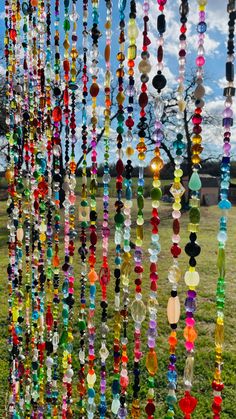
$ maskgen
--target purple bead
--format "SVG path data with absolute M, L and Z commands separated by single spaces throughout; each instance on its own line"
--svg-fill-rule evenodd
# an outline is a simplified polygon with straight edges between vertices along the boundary
M 192 298 L 186 298 L 185 303 L 185 307 L 187 311 L 194 312 L 196 309 L 196 303 L 194 299 Z
M 157 324 L 155 320 L 151 319 L 149 322 L 149 326 L 151 329 L 155 329 L 156 328 L 156 324 Z
M 204 21 L 206 16 L 204 11 L 200 11 L 199 14 L 199 19 L 200 21 Z
M 196 291 L 192 290 L 188 290 L 188 296 L 191 298 L 196 298 Z
M 233 116 L 233 112 L 231 108 L 226 108 L 223 113 L 224 117 L 229 118 L 231 118 Z
M 150 348 L 154 348 L 155 346 L 155 339 L 150 337 L 148 337 L 148 347 Z

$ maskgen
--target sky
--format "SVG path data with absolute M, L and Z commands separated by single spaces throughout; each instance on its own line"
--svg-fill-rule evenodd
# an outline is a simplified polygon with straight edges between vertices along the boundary
M 227 34 L 227 15 L 226 8 L 227 2 L 220 0 L 209 0 L 206 11 L 207 33 L 205 39 L 205 49 L 206 57 L 205 74 L 206 100 L 205 112 L 215 116 L 218 116 L 222 114 L 224 103 L 222 92 L 223 88 L 226 84 L 224 75 L 225 71 L 226 48 Z M 166 28 L 164 50 L 164 73 L 167 79 L 167 88 L 169 91 L 177 88 L 178 66 L 178 62 L 177 58 L 178 54 L 179 46 L 178 38 L 179 34 L 179 1 L 173 0 L 168 0 L 165 7 L 166 23 Z M 195 68 L 195 61 L 197 45 L 197 37 L 196 26 L 198 22 L 198 17 L 197 0 L 189 1 L 190 8 L 187 26 L 188 26 L 187 37 L 188 46 L 187 59 L 187 74 L 190 74 Z M 151 41 L 150 51 L 151 55 L 150 59 L 152 66 L 151 79 L 156 71 L 156 59 L 157 33 L 156 24 L 158 12 L 157 4 L 157 0 L 150 0 L 150 9 L 149 34 Z M 221 153 L 222 135 L 222 130 L 221 123 L 214 126 L 204 126 L 204 141 L 207 152 L 217 155 Z M 117 67 L 116 54 L 118 51 L 119 16 L 118 7 L 118 1 L 113 0 L 113 30 L 111 55 L 112 59 L 112 70 L 114 74 Z M 105 43 L 105 37 L 104 26 L 106 14 L 105 0 L 100 0 L 100 21 L 99 26 L 103 33 L 99 41 L 100 61 L 100 86 L 102 92 L 102 87 L 104 71 L 104 61 L 103 54 Z M 140 53 L 142 42 L 142 2 L 137 0 L 137 21 L 140 32 L 137 42 L 138 49 L 136 69 L 140 58 Z M 0 52 L 3 48 L 4 24 L 4 1 L 0 0 Z M 78 42 L 81 43 L 82 18 L 82 0 L 77 1 L 79 17 L 78 24 Z M 61 0 L 61 38 L 63 39 L 63 7 L 64 2 Z M 98 111 L 102 116 L 103 108 L 103 102 L 101 98 L 99 104 Z M 232 136 L 233 152 L 234 158 L 236 155 L 236 142 Z M 4 73 L 4 61 L 0 60 L 0 73 Z M 129 0 L 127 0 L 126 15 L 128 21 L 129 5 Z M 91 14 L 90 12 L 88 28 L 91 28 Z M 52 12 L 54 7 L 54 0 L 51 0 Z M 115 141 L 111 152 L 115 152 Z M 91 13 L 91 1 L 89 1 L 90 8 Z M 236 104 L 233 109 L 236 111 Z M 235 135 L 235 128 L 233 132 Z

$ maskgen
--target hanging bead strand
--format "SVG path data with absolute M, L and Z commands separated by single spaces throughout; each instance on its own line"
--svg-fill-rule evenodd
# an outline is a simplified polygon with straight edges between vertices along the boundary
M 55 105 L 52 109 L 51 116 L 51 127 L 52 133 L 51 144 L 48 145 L 49 151 L 52 146 L 52 160 L 50 164 L 52 180 L 52 209 L 48 216 L 48 222 L 53 225 L 52 250 L 52 270 L 49 271 L 49 275 L 52 280 L 53 289 L 52 310 L 48 310 L 47 317 L 48 325 L 53 321 L 52 335 L 53 357 L 52 355 L 53 363 L 51 366 L 51 360 L 47 363 L 52 367 L 52 413 L 57 416 L 58 412 L 58 400 L 59 392 L 58 388 L 59 362 L 58 350 L 59 344 L 58 322 L 59 302 L 59 283 L 60 275 L 59 266 L 60 262 L 59 255 L 59 235 L 61 226 L 60 221 L 60 217 L 59 206 L 60 202 L 59 197 L 59 186 L 57 180 L 57 178 L 53 176 L 58 173 L 59 161 L 61 154 L 61 142 L 60 138 L 61 120 L 60 97 L 61 93 L 60 86 L 60 36 L 59 29 L 60 19 L 59 0 L 56 0 L 54 11 L 55 19 L 54 46 L 55 50 L 54 71 L 55 76 L 53 92 L 55 99 Z M 55 117 L 58 113 L 59 118 Z M 51 233 L 49 229 L 49 236 Z
M 96 281 L 98 280 L 98 275 L 95 268 L 96 266 L 96 255 L 97 233 L 97 203 L 96 199 L 97 187 L 97 125 L 98 121 L 97 108 L 97 97 L 99 93 L 99 87 L 97 82 L 98 74 L 98 41 L 100 36 L 100 32 L 98 28 L 99 16 L 98 7 L 99 9 L 99 0 L 92 1 L 92 9 L 93 25 L 91 30 L 92 42 L 92 58 L 91 73 L 92 83 L 90 87 L 90 95 L 92 99 L 92 114 L 91 123 L 92 127 L 91 132 L 91 158 L 92 162 L 91 167 L 90 196 L 90 245 L 89 250 L 90 252 L 88 260 L 90 268 L 89 269 L 88 278 L 90 285 L 90 292 L 89 297 L 90 301 L 88 315 L 88 342 L 89 346 L 88 363 L 89 365 L 87 377 L 88 391 L 88 401 L 87 408 L 88 418 L 91 419 L 94 417 L 94 413 L 96 409 L 95 400 L 95 391 L 94 386 L 96 381 L 95 364 L 95 337 L 96 333 L 95 322 Z
M 131 242 L 131 212 L 133 204 L 132 195 L 132 172 L 133 170 L 131 156 L 133 155 L 134 151 L 132 144 L 133 136 L 132 129 L 134 125 L 133 113 L 134 111 L 134 97 L 135 93 L 134 82 L 134 71 L 135 61 L 137 54 L 136 40 L 138 36 L 138 29 L 136 23 L 136 2 L 131 0 L 130 5 L 130 11 L 128 25 L 128 36 L 129 40 L 128 53 L 128 74 L 129 80 L 127 92 L 128 98 L 128 115 L 125 123 L 128 129 L 126 136 L 127 145 L 125 150 L 127 158 L 127 162 L 125 168 L 125 179 L 124 184 L 126 188 L 125 192 L 124 211 L 125 218 L 124 223 L 124 249 L 123 262 L 121 266 L 121 280 L 123 291 L 123 310 L 122 308 L 121 313 L 123 324 L 123 336 L 121 339 L 121 362 L 120 385 L 121 389 L 120 396 L 120 407 L 118 413 L 118 417 L 123 419 L 127 417 L 128 413 L 127 404 L 127 393 L 129 381 L 128 372 L 128 335 L 127 331 L 128 323 L 129 286 L 129 281 L 132 269 Z
M 160 155 L 160 148 L 163 137 L 163 127 L 161 121 L 164 108 L 164 104 L 160 93 L 166 84 L 166 78 L 162 73 L 163 69 L 164 43 L 164 35 L 166 28 L 166 24 L 164 12 L 164 8 L 166 1 L 158 0 L 159 9 L 160 13 L 157 18 L 157 28 L 158 32 L 157 49 L 157 72 L 152 81 L 153 86 L 157 91 L 158 95 L 154 102 L 155 122 L 154 140 L 155 142 L 154 156 L 151 162 L 151 168 L 153 172 L 153 178 L 151 194 L 152 206 L 152 216 L 150 221 L 152 228 L 151 241 L 149 249 L 150 267 L 150 291 L 148 303 L 149 323 L 147 344 L 149 349 L 146 358 L 146 367 L 149 374 L 148 385 L 147 403 L 145 409 L 148 418 L 153 418 L 156 410 L 154 390 L 155 384 L 154 378 L 158 369 L 158 364 L 157 355 L 155 350 L 157 331 L 157 311 L 158 303 L 157 298 L 158 264 L 158 260 L 161 249 L 159 241 L 159 236 L 158 227 L 160 220 L 158 210 L 162 196 L 160 176 L 160 172 L 163 166 L 163 161 Z
M 198 54 L 196 60 L 197 71 L 196 74 L 196 82 L 197 86 L 194 93 L 196 108 L 192 120 L 193 126 L 192 145 L 191 149 L 192 155 L 193 172 L 189 181 L 188 187 L 191 192 L 189 219 L 188 230 L 190 232 L 189 241 L 185 247 L 185 251 L 189 258 L 189 267 L 184 278 L 186 285 L 188 286 L 187 297 L 185 301 L 186 317 L 186 326 L 184 330 L 185 346 L 187 353 L 184 372 L 184 383 L 185 393 L 184 397 L 180 400 L 179 405 L 186 418 L 190 419 L 191 413 L 195 410 L 197 403 L 197 399 L 191 396 L 191 391 L 193 375 L 194 359 L 194 343 L 197 337 L 197 333 L 195 327 L 194 313 L 196 309 L 196 288 L 200 282 L 199 274 L 196 270 L 196 258 L 200 253 L 201 249 L 197 242 L 197 235 L 200 218 L 200 199 L 201 181 L 198 172 L 200 168 L 200 164 L 201 160 L 200 155 L 203 150 L 202 144 L 202 138 L 201 134 L 202 130 L 201 124 L 203 119 L 201 114 L 203 109 L 204 103 L 203 99 L 205 92 L 203 84 L 203 70 L 205 62 L 204 51 L 204 39 L 207 26 L 205 22 L 205 7 L 208 0 L 198 0 L 199 8 L 199 22 L 197 26 L 198 38 Z
M 177 400 L 176 395 L 177 378 L 176 363 L 176 349 L 177 341 L 176 330 L 180 315 L 180 304 L 177 292 L 178 287 L 178 283 L 181 278 L 181 273 L 178 261 L 181 249 L 179 245 L 180 239 L 180 234 L 181 198 L 185 191 L 181 181 L 182 174 L 181 165 L 183 161 L 183 153 L 187 147 L 183 142 L 184 122 L 184 113 L 186 105 L 184 98 L 184 83 L 186 59 L 186 30 L 187 16 L 189 9 L 187 0 L 181 0 L 180 9 L 180 25 L 179 48 L 179 73 L 177 93 L 177 97 L 178 111 L 177 115 L 176 140 L 172 143 L 176 154 L 174 161 L 175 165 L 174 172 L 174 180 L 172 185 L 170 191 L 174 199 L 172 215 L 173 223 L 172 227 L 173 231 L 171 252 L 173 260 L 168 272 L 168 279 L 172 288 L 170 297 L 167 306 L 167 317 L 171 328 L 171 332 L 168 340 L 169 346 L 169 361 L 167 377 L 168 383 L 168 394 L 166 398 L 166 402 L 168 407 L 166 418 L 174 416 L 174 406 Z
M 141 60 L 139 64 L 139 68 L 141 84 L 141 92 L 138 100 L 140 108 L 140 119 L 138 125 L 139 132 L 138 130 L 139 141 L 136 147 L 138 154 L 138 158 L 139 174 L 137 188 L 137 206 L 138 210 L 136 222 L 136 233 L 134 259 L 135 264 L 134 271 L 136 276 L 135 281 L 135 298 L 132 303 L 131 308 L 131 313 L 134 323 L 134 357 L 133 372 L 134 376 L 133 391 L 133 396 L 131 412 L 131 418 L 139 418 L 141 414 L 141 409 L 139 397 L 140 385 L 140 363 L 142 355 L 141 348 L 141 326 L 146 316 L 146 307 L 143 302 L 142 297 L 142 278 L 144 269 L 142 264 L 143 256 L 143 251 L 144 219 L 143 215 L 144 203 L 144 170 L 147 147 L 145 143 L 145 139 L 147 126 L 146 120 L 147 121 L 145 109 L 148 103 L 147 84 L 149 80 L 149 76 L 148 75 L 151 70 L 151 66 L 149 60 L 150 55 L 148 51 L 148 47 L 150 44 L 150 40 L 148 36 L 148 25 L 149 19 L 148 14 L 150 6 L 148 0 L 143 1 L 143 43 L 142 47 Z
M 105 99 L 104 122 L 104 160 L 103 189 L 103 213 L 102 236 L 102 265 L 99 274 L 99 280 L 101 288 L 101 303 L 100 303 L 102 311 L 101 316 L 101 345 L 99 353 L 101 359 L 100 384 L 100 398 L 99 413 L 101 419 L 105 419 L 107 409 L 106 394 L 106 387 L 107 383 L 106 378 L 107 373 L 106 368 L 106 360 L 109 356 L 109 352 L 107 348 L 107 336 L 109 332 L 109 329 L 107 325 L 108 308 L 107 287 L 110 281 L 110 270 L 108 260 L 108 249 L 110 232 L 109 223 L 109 184 L 110 180 L 109 165 L 110 138 L 111 90 L 111 65 L 110 61 L 111 47 L 111 36 L 112 14 L 112 3 L 110 0 L 106 0 L 106 21 L 105 25 L 106 33 L 106 42 L 104 54 L 106 67 L 104 87 Z
M 222 213 L 219 222 L 219 231 L 217 236 L 218 244 L 218 255 L 217 264 L 219 276 L 218 277 L 216 292 L 216 302 L 217 314 L 215 332 L 215 363 L 214 378 L 212 382 L 213 396 L 212 409 L 213 415 L 213 419 L 220 419 L 222 408 L 222 392 L 224 388 L 224 384 L 222 378 L 222 372 L 223 360 L 222 356 L 224 340 L 224 316 L 225 294 L 225 249 L 228 236 L 227 234 L 228 211 L 232 207 L 229 200 L 230 170 L 230 155 L 231 147 L 230 143 L 231 135 L 231 128 L 233 125 L 233 102 L 232 98 L 235 96 L 234 77 L 234 35 L 236 12 L 235 2 L 228 0 L 227 11 L 229 16 L 228 27 L 227 57 L 226 66 L 226 79 L 228 84 L 223 93 L 225 97 L 225 108 L 223 112 L 223 128 L 224 126 L 223 151 L 221 166 L 220 191 L 220 198 L 218 206 Z
M 124 216 L 122 212 L 123 205 L 122 198 L 122 193 L 123 173 L 124 167 L 122 159 L 122 147 L 124 127 L 124 112 L 123 103 L 125 99 L 123 82 L 124 76 L 124 63 L 125 57 L 124 53 L 125 43 L 125 36 L 124 32 L 125 24 L 125 16 L 126 0 L 121 0 L 118 4 L 120 22 L 119 20 L 119 51 L 117 55 L 117 61 L 120 63 L 116 73 L 118 81 L 118 93 L 116 97 L 117 105 L 117 140 L 116 185 L 117 199 L 115 203 L 116 214 L 114 218 L 115 226 L 115 241 L 116 251 L 114 275 L 115 279 L 115 290 L 114 313 L 114 337 L 113 348 L 114 352 L 113 371 L 113 378 L 112 389 L 113 397 L 111 410 L 114 415 L 118 414 L 120 406 L 119 394 L 120 390 L 120 378 L 119 374 L 121 357 L 120 336 L 121 325 L 120 302 L 121 259 L 121 249 L 123 232 Z
M 87 70 L 88 38 L 87 24 L 88 22 L 88 0 L 83 0 L 83 68 L 82 83 L 83 81 L 82 118 L 82 143 L 81 147 L 83 155 L 82 168 L 82 175 L 81 198 L 79 205 L 80 239 L 81 244 L 78 250 L 78 252 L 81 258 L 80 297 L 80 307 L 79 324 L 80 342 L 79 359 L 80 365 L 78 377 L 78 383 L 77 387 L 79 394 L 79 413 L 85 416 L 86 375 L 85 377 L 86 357 L 85 347 L 86 327 L 86 292 L 85 294 L 87 279 L 87 256 L 88 252 L 87 245 L 87 231 L 89 219 L 88 191 L 87 188 L 87 141 L 88 137 L 87 116 L 88 77 Z

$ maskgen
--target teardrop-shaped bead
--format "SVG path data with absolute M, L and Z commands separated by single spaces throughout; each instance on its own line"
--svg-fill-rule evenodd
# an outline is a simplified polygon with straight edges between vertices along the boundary
M 202 185 L 201 182 L 199 175 L 197 171 L 193 171 L 193 172 L 190 179 L 189 184 L 189 189 L 191 189 L 193 191 L 198 191 L 200 190 Z

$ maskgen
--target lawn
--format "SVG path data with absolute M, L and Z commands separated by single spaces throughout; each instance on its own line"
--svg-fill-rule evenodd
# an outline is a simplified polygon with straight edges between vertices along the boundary
M 202 210 L 201 228 L 199 234 L 199 242 L 202 247 L 202 252 L 198 259 L 198 269 L 201 275 L 201 281 L 199 287 L 198 305 L 196 315 L 196 326 L 199 334 L 196 344 L 196 353 L 193 394 L 200 400 L 192 418 L 211 418 L 211 407 L 212 395 L 211 384 L 214 367 L 214 336 L 215 306 L 215 295 L 217 275 L 216 263 L 217 251 L 216 231 L 218 227 L 219 210 L 215 207 L 206 207 Z M 168 346 L 167 341 L 169 330 L 166 317 L 166 306 L 170 291 L 170 286 L 167 280 L 167 272 L 171 263 L 171 259 L 169 250 L 171 241 L 171 207 L 167 204 L 162 203 L 160 212 L 161 216 L 160 233 L 162 248 L 159 264 L 159 294 L 158 329 L 157 350 L 159 361 L 159 370 L 156 377 L 156 391 L 157 401 L 156 418 L 164 417 L 166 411 L 165 398 L 167 393 L 166 382 L 166 375 L 168 359 Z M 236 339 L 235 316 L 236 293 L 235 266 L 236 208 L 232 209 L 229 219 L 229 240 L 227 244 L 227 290 L 225 316 L 225 345 L 224 354 L 225 366 L 223 375 L 225 384 L 222 419 L 231 418 L 236 418 L 235 390 L 236 386 L 236 358 L 235 345 Z M 1 328 L 0 355 L 1 380 L 0 391 L 0 418 L 4 417 L 5 405 L 7 394 L 7 379 L 8 369 L 6 340 L 7 336 L 7 293 L 6 289 L 7 281 L 6 269 L 7 261 L 7 218 L 5 212 L 6 207 L 5 202 L 0 202 L 0 258 L 1 262 L 0 289 L 1 306 L 0 315 Z M 185 355 L 183 338 L 185 285 L 183 280 L 179 288 L 179 293 L 182 309 L 181 319 L 178 329 L 179 342 L 177 367 L 179 375 L 179 382 L 177 395 L 179 399 L 183 393 L 182 379 Z M 150 216 L 150 199 L 145 199 L 145 217 L 146 221 L 144 242 L 145 254 L 145 272 L 143 286 L 144 298 L 146 302 L 149 289 L 147 248 L 149 243 L 149 234 L 150 230 L 148 220 Z M 114 282 L 112 277 L 109 287 L 109 297 L 108 322 L 110 327 L 109 342 L 109 349 L 111 349 L 113 336 L 112 327 L 113 290 Z M 145 356 L 142 360 L 141 389 L 140 395 L 144 404 L 145 402 L 147 373 L 144 365 L 145 361 Z M 75 340 L 74 349 L 75 371 L 77 370 L 78 364 L 77 356 L 78 346 L 76 339 L 79 335 L 76 321 L 77 315 L 77 305 L 74 315 L 74 332 Z M 181 232 L 183 246 L 187 240 L 187 228 L 188 214 L 184 214 L 182 218 L 182 228 Z M 143 346 L 144 352 L 146 347 L 146 338 L 147 318 L 143 325 Z M 187 264 L 187 259 L 183 251 L 180 261 L 184 273 Z M 110 244 L 110 259 L 113 264 L 114 252 L 113 235 Z M 129 328 L 129 341 L 133 342 L 133 325 L 130 319 Z M 79 259 L 77 251 L 75 255 L 76 262 L 75 271 L 79 279 Z M 133 295 L 134 285 L 133 280 L 135 276 L 131 276 L 130 281 L 131 301 Z M 98 248 L 97 268 L 100 269 L 101 244 Z M 96 324 L 100 324 L 100 308 L 97 302 L 97 311 Z M 77 281 L 76 290 L 76 300 L 79 300 L 79 281 Z M 97 365 L 97 385 L 99 385 L 99 359 Z M 183 417 L 177 408 L 176 413 L 176 419 Z M 102 209 L 102 199 L 98 198 L 98 208 Z M 132 387 L 132 361 L 129 366 Z M 136 206 L 133 216 L 133 225 L 135 226 Z M 114 209 L 114 200 L 112 198 L 110 208 Z M 135 228 L 132 228 L 132 240 L 134 240 Z M 100 333 L 98 326 L 97 335 L 97 346 Z M 108 412 L 106 418 L 110 418 L 113 416 Z M 127 396 L 130 402 L 131 391 Z M 113 215 L 110 222 L 113 227 Z M 101 216 L 98 227 L 101 228 Z M 97 292 L 97 301 L 101 293 Z M 107 404 L 110 410 L 110 399 Z M 78 418 L 76 412 L 73 417 Z M 111 382 L 112 376 L 107 381 Z M 73 397 L 76 401 L 76 393 Z M 142 419 L 146 415 L 142 413 Z

